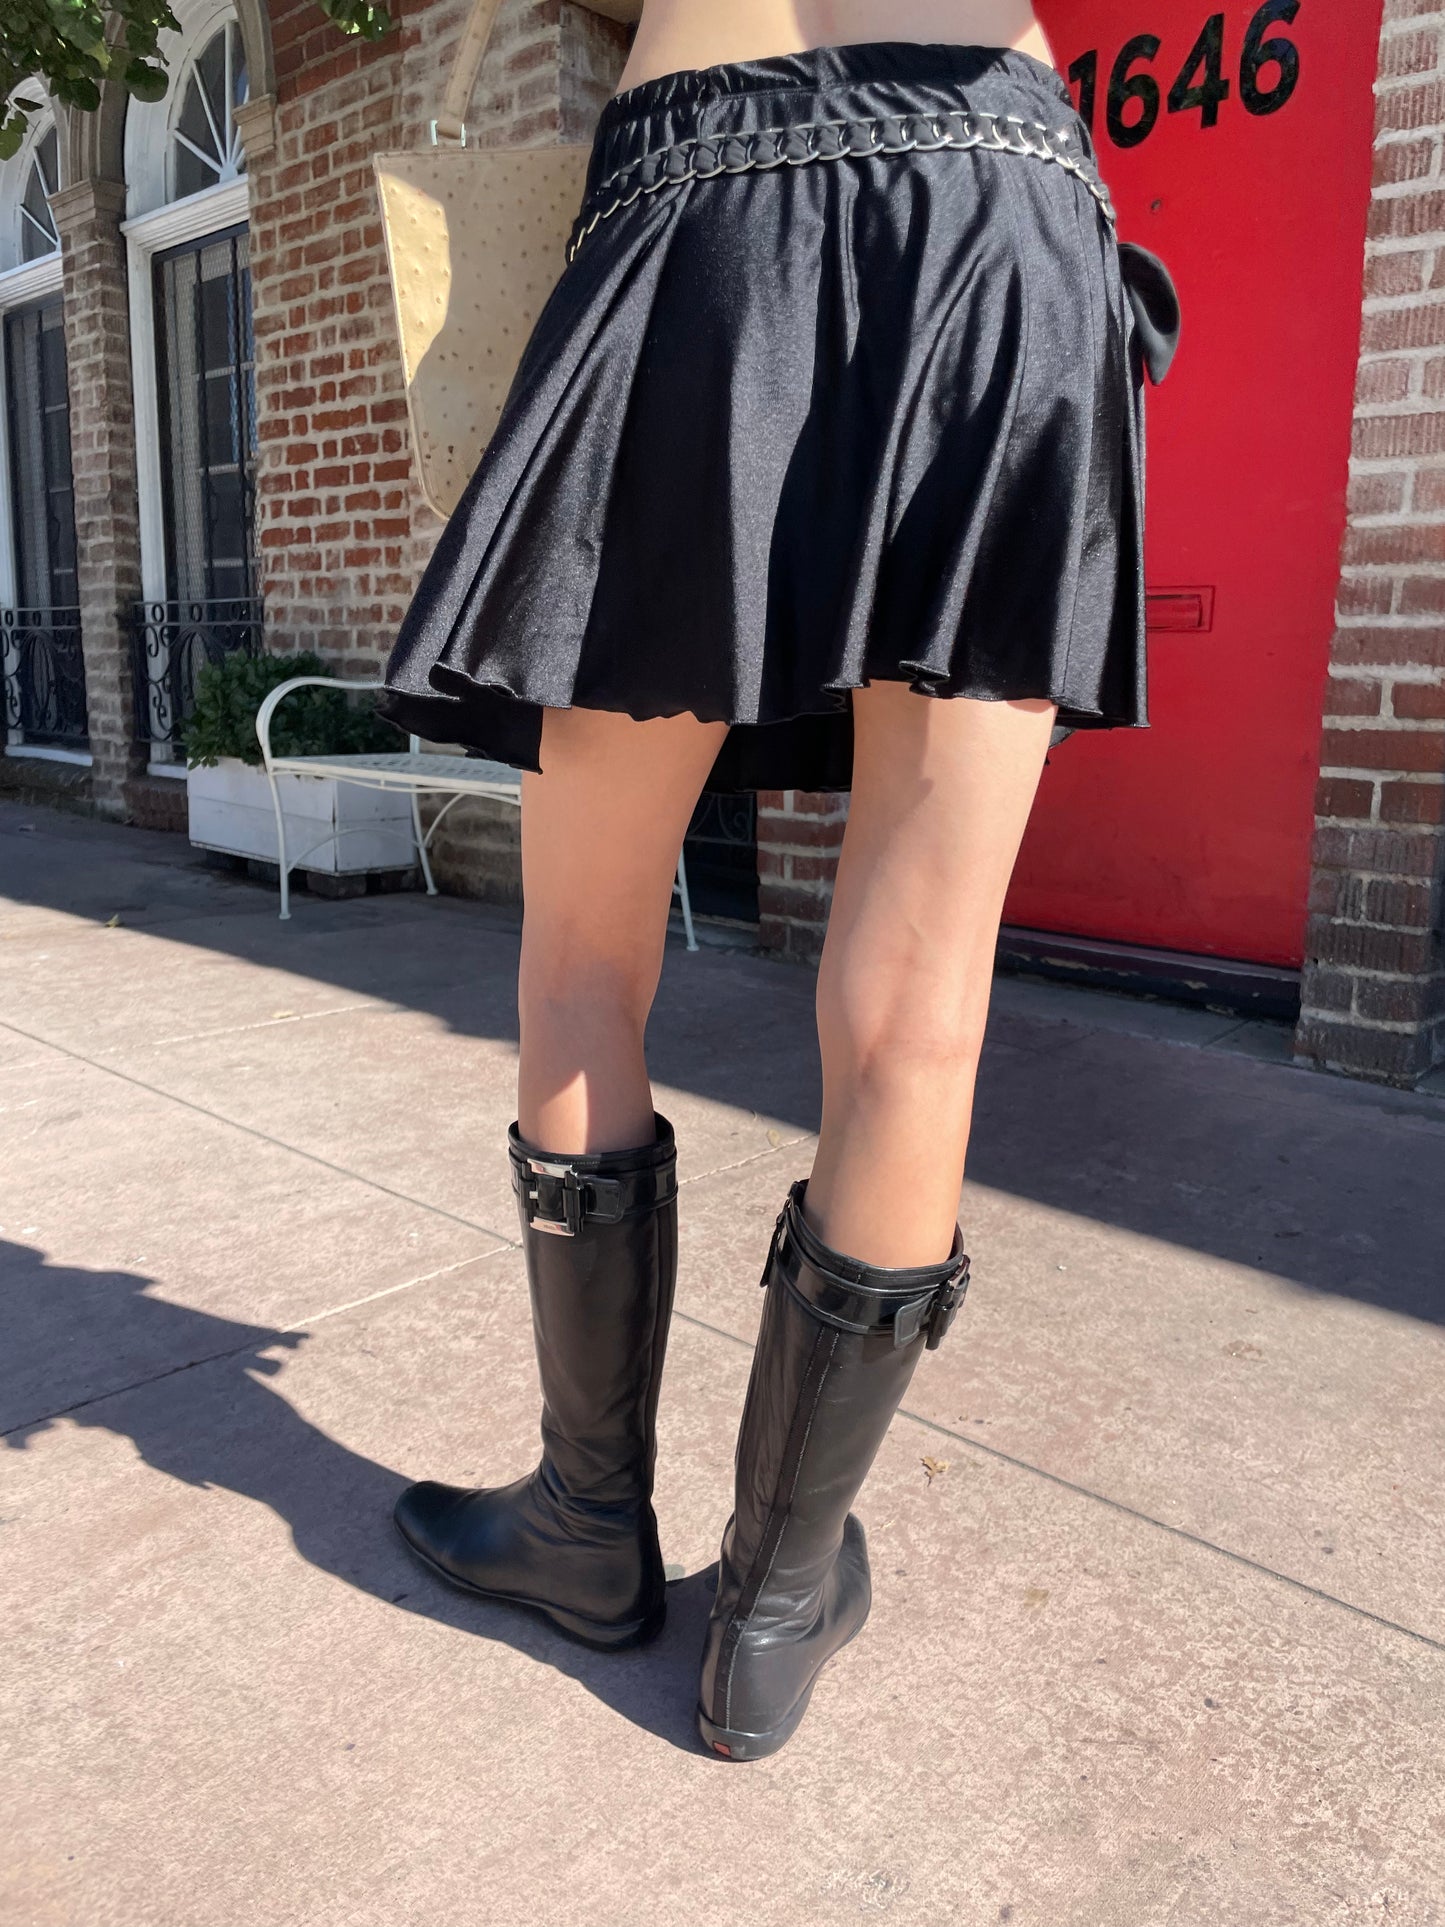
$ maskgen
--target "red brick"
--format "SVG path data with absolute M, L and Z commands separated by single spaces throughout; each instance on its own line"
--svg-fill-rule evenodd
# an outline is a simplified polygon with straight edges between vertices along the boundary
M 1411 727 L 1338 729 L 1326 727 L 1322 737 L 1321 758 L 1323 767 L 1334 769 L 1394 771 L 1418 773 L 1445 773 L 1445 733 Z
M 1408 306 L 1391 308 L 1366 315 L 1362 327 L 1362 351 L 1368 354 L 1385 354 L 1436 346 L 1445 343 L 1445 301 L 1423 301 Z
M 1396 405 L 1405 401 L 1409 396 L 1415 372 L 1414 358 L 1400 357 L 1377 357 L 1360 363 L 1357 370 L 1355 397 L 1356 404 L 1363 407 Z
M 1401 623 L 1394 627 L 1348 626 L 1336 630 L 1332 650 L 1332 660 L 1336 666 L 1391 667 L 1445 667 L 1445 627 Z
M 1435 144 L 1429 137 L 1415 140 L 1384 142 L 1377 145 L 1374 152 L 1373 179 L 1376 185 L 1396 184 L 1429 176 L 1433 171 Z
M 1311 958 L 1319 962 L 1389 974 L 1409 975 L 1431 968 L 1434 942 L 1426 932 L 1404 932 L 1315 916 L 1307 921 L 1307 952 Z
M 1296 1033 L 1296 1054 L 1305 1060 L 1380 1082 L 1408 1086 L 1430 1067 L 1431 1053 L 1428 1040 L 1416 1033 L 1388 1030 L 1374 1030 L 1358 1024 L 1310 1019 L 1303 1019 Z
M 1342 558 L 1347 566 L 1377 566 L 1417 563 L 1445 563 L 1445 523 L 1411 523 L 1387 527 L 1352 528 L 1347 532 Z
M 1387 781 L 1381 786 L 1380 817 L 1383 823 L 1434 825 L 1445 824 L 1445 784 L 1402 781 Z M 1437 737 L 1437 745 L 1443 740 Z
M 1427 682 L 1397 682 L 1392 689 L 1393 712 L 1396 716 L 1410 720 L 1445 720 L 1445 680 Z
M 845 819 L 797 818 L 774 818 L 759 812 L 758 835 L 760 844 L 765 841 L 779 849 L 835 850 L 841 847 L 846 824 Z
M 1355 1007 L 1359 1016 L 1367 1022 L 1415 1024 L 1428 1014 L 1428 986 L 1420 981 L 1379 979 L 1363 977 L 1357 980 Z
M 1378 96 L 1376 122 L 1381 131 L 1396 132 L 1440 125 L 1445 119 L 1445 81 L 1437 79 L 1422 84 L 1404 85 L 1383 88 Z
M 1324 702 L 1324 712 L 1327 717 L 1357 717 L 1378 715 L 1382 712 L 1383 685 L 1374 678 L 1331 675 L 1327 681 Z
M 1436 27 L 1423 27 L 1417 31 L 1389 36 L 1382 41 L 1379 70 L 1381 81 L 1433 72 L 1440 65 L 1440 34 Z
M 1326 868 L 1377 872 L 1399 876 L 1430 878 L 1437 874 L 1445 848 L 1445 838 L 1427 828 L 1408 828 L 1391 825 L 1375 828 L 1322 824 L 1315 831 L 1313 850 L 1316 864 Z
M 1400 583 L 1398 606 L 1399 613 L 1404 616 L 1445 614 L 1445 575 L 1432 577 L 1406 577 Z M 1445 410 L 1441 417 L 1445 420 Z
M 1407 476 L 1402 473 L 1355 472 L 1349 480 L 1347 505 L 1351 515 L 1367 516 L 1397 513 L 1403 508 L 1407 490 Z
M 1352 1008 L 1355 983 L 1358 981 L 1353 974 L 1323 965 L 1312 963 L 1306 965 L 1301 977 L 1301 1006 L 1304 1011 L 1348 1012 Z
M 1360 913 L 1364 921 L 1404 930 L 1429 931 L 1433 920 L 1435 891 L 1425 882 L 1373 877 L 1363 883 Z
M 1445 189 L 1430 190 L 1371 200 L 1367 229 L 1370 239 L 1396 239 L 1436 233 L 1445 227 Z
M 1317 783 L 1315 801 L 1316 814 L 1321 817 L 1367 821 L 1372 817 L 1375 787 L 1372 782 L 1353 778 L 1321 776 Z

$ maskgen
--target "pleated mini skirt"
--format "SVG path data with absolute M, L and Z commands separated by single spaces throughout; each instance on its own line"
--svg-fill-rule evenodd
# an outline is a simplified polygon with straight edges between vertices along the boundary
M 879 680 L 903 681 L 923 699 L 1053 699 L 1061 730 L 1145 724 L 1144 375 L 1162 376 L 1179 331 L 1173 284 L 1155 256 L 1120 244 L 1088 132 L 1057 73 L 1022 52 L 884 42 L 674 73 L 616 96 L 603 110 L 567 264 L 526 349 L 497 429 L 423 576 L 390 657 L 381 711 L 405 730 L 536 771 L 545 709 L 577 706 L 650 718 L 686 713 L 732 725 L 710 780 L 714 789 L 846 789 L 852 762 L 851 691 Z

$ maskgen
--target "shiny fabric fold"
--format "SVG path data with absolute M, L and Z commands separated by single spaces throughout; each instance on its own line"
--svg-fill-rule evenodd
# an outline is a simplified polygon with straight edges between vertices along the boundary
M 543 709 L 575 705 L 651 717 L 686 712 L 732 725 L 710 782 L 713 788 L 847 788 L 852 754 L 850 691 L 874 680 L 902 680 L 925 697 L 1053 698 L 1062 728 L 1140 725 L 1146 721 L 1142 547 L 1144 373 L 1162 374 L 1179 328 L 1172 283 L 1152 254 L 1119 246 L 1101 203 L 1080 175 L 1029 153 L 978 148 L 855 155 L 671 181 L 610 212 L 578 249 L 537 324 L 494 438 L 432 557 L 392 651 L 382 711 L 400 726 L 524 768 L 538 769 Z M 600 119 L 584 208 L 605 182 L 661 149 L 825 122 L 969 113 L 1051 127 L 1092 164 L 1093 148 L 1060 77 L 1027 55 L 1005 50 L 885 42 L 669 75 L 613 98 Z

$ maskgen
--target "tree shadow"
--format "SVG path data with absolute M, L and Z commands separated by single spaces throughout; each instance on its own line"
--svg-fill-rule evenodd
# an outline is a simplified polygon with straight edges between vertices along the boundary
M 127 1438 L 147 1465 L 191 1487 L 226 1489 L 266 1507 L 287 1525 L 298 1554 L 321 1571 L 396 1608 L 510 1648 L 576 1681 L 624 1718 L 685 1751 L 701 1750 L 692 1723 L 700 1648 L 715 1581 L 715 1567 L 671 1583 L 665 1632 L 646 1649 L 609 1656 L 570 1642 L 537 1615 L 468 1598 L 432 1578 L 408 1555 L 391 1525 L 391 1507 L 409 1480 L 397 1470 L 352 1450 L 301 1416 L 276 1387 L 286 1356 L 304 1344 L 308 1334 L 239 1322 L 152 1296 L 154 1280 L 126 1271 L 88 1272 L 51 1265 L 33 1248 L 0 1239 L 0 1358 L 5 1359 L 2 1444 L 15 1452 L 62 1420 Z M 44 1367 L 57 1350 L 84 1348 L 111 1368 L 123 1359 L 131 1388 L 78 1404 L 65 1413 L 25 1416 L 21 1404 L 41 1389 Z

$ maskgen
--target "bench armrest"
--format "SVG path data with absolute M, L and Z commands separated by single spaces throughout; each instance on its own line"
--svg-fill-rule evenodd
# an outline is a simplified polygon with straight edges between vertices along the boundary
M 306 686 L 321 686 L 356 691 L 377 691 L 385 686 L 381 680 L 351 680 L 325 676 L 302 676 L 287 680 L 269 692 L 261 704 L 256 716 L 256 731 L 265 768 L 270 772 L 273 762 L 270 740 L 270 728 L 273 715 L 281 700 L 296 689 Z M 410 737 L 410 744 L 413 751 L 419 747 L 419 738 Z

